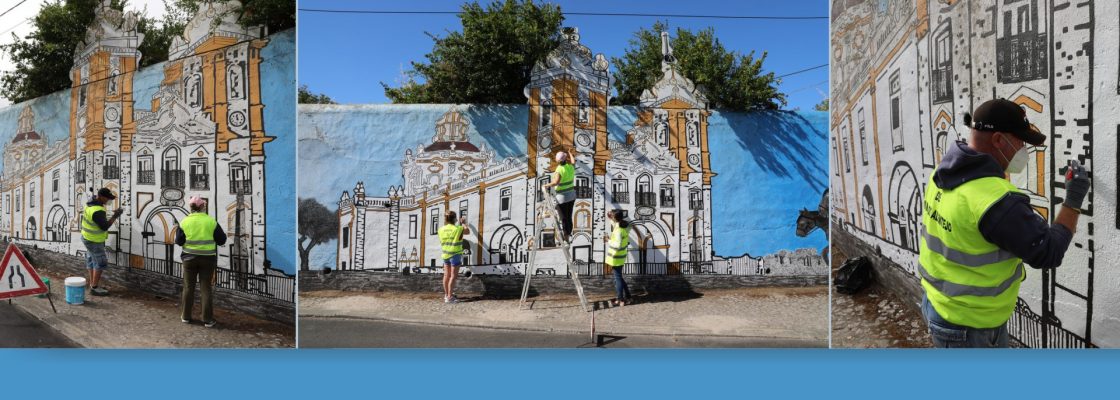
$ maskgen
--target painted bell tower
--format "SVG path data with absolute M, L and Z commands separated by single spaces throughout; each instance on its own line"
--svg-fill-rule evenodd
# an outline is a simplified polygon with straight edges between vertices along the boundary
M 110 7 L 111 0 L 103 0 L 96 10 L 94 20 L 87 29 L 85 38 L 77 45 L 71 70 L 70 162 L 73 173 L 74 213 L 79 216 L 92 190 L 105 187 L 119 194 L 115 205 L 126 209 L 118 226 L 119 232 L 127 232 L 118 241 L 113 230 L 108 241 L 111 247 L 128 248 L 128 244 L 132 212 L 126 207 L 132 203 L 131 199 L 129 154 L 136 129 L 133 110 L 133 75 L 137 69 L 141 55 L 138 48 L 144 37 L 137 29 L 138 18 L 135 12 L 124 13 Z

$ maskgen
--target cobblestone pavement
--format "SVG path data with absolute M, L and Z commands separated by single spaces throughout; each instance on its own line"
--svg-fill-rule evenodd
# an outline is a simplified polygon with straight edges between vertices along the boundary
M 558 332 L 589 332 L 593 315 L 597 332 L 641 335 L 702 335 L 732 337 L 766 337 L 804 340 L 807 347 L 827 346 L 827 289 L 822 286 L 803 288 L 751 288 L 709 291 L 689 297 L 641 297 L 637 303 L 619 308 L 609 308 L 605 298 L 591 297 L 601 309 L 593 313 L 583 312 L 574 293 L 569 296 L 556 295 L 536 298 L 531 310 L 519 310 L 519 300 L 470 299 L 458 304 L 444 304 L 439 294 L 390 292 L 368 293 L 325 291 L 300 293 L 300 317 L 361 318 L 451 326 L 513 329 Z
M 891 291 L 876 282 L 854 295 L 843 294 L 832 289 L 832 348 L 911 348 L 932 347 L 926 324 L 917 307 L 908 305 Z M 833 246 L 832 255 L 833 275 L 837 271 L 847 257 Z
M 170 299 L 110 286 L 111 296 L 90 296 L 87 291 L 86 303 L 82 305 L 70 305 L 66 303 L 62 284 L 64 277 L 40 271 L 51 278 L 54 304 L 59 312 L 53 313 L 47 299 L 30 296 L 13 299 L 13 304 L 44 322 L 82 347 L 99 348 L 281 348 L 294 346 L 294 327 L 249 316 L 215 309 L 215 319 L 220 322 L 215 328 L 205 328 L 199 323 L 183 324 L 180 319 L 177 299 Z M 201 309 L 196 303 L 195 312 L 197 319 Z

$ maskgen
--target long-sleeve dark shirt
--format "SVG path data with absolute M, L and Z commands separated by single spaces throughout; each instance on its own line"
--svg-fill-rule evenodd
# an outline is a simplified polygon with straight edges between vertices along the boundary
M 227 236 L 219 224 L 216 224 L 213 236 L 216 245 L 219 246 L 225 245 L 227 241 Z M 187 239 L 185 234 L 182 229 L 176 229 L 175 243 L 180 246 L 184 245 Z M 190 254 L 185 252 L 181 254 L 181 258 L 184 262 L 195 257 L 217 257 L 215 256 L 203 256 Z
M 979 222 L 978 228 L 983 237 L 1000 248 L 1010 252 L 1034 268 L 1054 268 L 1059 266 L 1072 240 L 1073 233 L 1061 224 L 1050 224 L 1039 215 L 1030 205 L 1028 196 L 1016 193 L 1010 193 L 995 203 L 984 213 Z M 975 151 L 962 142 L 957 142 L 943 157 L 933 178 L 934 184 L 943 189 L 952 189 L 972 180 L 987 177 L 1004 177 L 1004 171 L 992 156 Z

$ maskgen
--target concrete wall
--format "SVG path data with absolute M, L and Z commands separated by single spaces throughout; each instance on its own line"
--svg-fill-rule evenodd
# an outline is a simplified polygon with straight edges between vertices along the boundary
M 635 294 L 649 293 L 664 294 L 688 294 L 706 290 L 751 287 L 798 287 L 827 285 L 828 276 L 810 275 L 773 277 L 762 276 L 644 275 L 626 276 L 629 289 Z M 375 292 L 382 291 L 397 291 L 441 293 L 441 276 L 434 274 L 404 274 L 368 271 L 333 271 L 327 275 L 317 272 L 300 273 L 299 284 L 301 293 L 326 290 L 357 291 Z M 458 280 L 456 292 L 500 298 L 519 298 L 524 280 L 523 276 L 473 275 L 469 278 Z M 530 295 L 574 295 L 575 289 L 572 280 L 564 277 L 535 276 L 530 286 Z M 581 283 L 588 294 L 606 296 L 615 294 L 611 276 L 581 276 Z
M 876 254 L 880 276 L 899 274 L 891 285 L 914 297 L 917 280 L 917 240 L 921 227 L 921 200 L 925 184 L 946 148 L 970 133 L 959 117 L 990 98 L 1006 98 L 1022 105 L 1029 120 L 1049 138 L 1046 144 L 1031 153 L 1027 171 L 1011 176 L 1011 181 L 1030 196 L 1032 206 L 1046 219 L 1053 219 L 1062 201 L 1064 179 L 1058 170 L 1075 157 L 1090 170 L 1093 182 L 1074 240 L 1060 268 L 1048 271 L 1029 270 L 1020 292 L 1020 301 L 1011 322 L 1012 335 L 1029 345 L 1053 347 L 1120 346 L 1120 272 L 1100 260 L 1115 259 L 1120 248 L 1117 191 L 1117 134 L 1120 130 L 1120 89 L 1117 70 L 1120 9 L 1116 2 L 1088 0 L 946 1 L 915 0 L 889 1 L 833 1 L 832 32 L 831 200 L 834 240 L 850 256 Z
M 179 260 L 179 248 L 170 244 L 172 226 L 186 215 L 186 199 L 197 194 L 209 200 L 209 209 L 230 236 L 230 242 L 219 250 L 219 266 L 257 275 L 296 272 L 294 196 L 291 185 L 294 180 L 295 48 L 294 29 L 261 37 L 261 30 L 237 26 L 234 13 L 223 13 L 230 3 L 207 4 L 169 48 L 170 60 L 140 70 L 138 45 L 143 36 L 134 30 L 135 15 L 101 8 L 89 29 L 97 33 L 77 48 L 71 70 L 72 88 L 0 109 L 0 139 L 4 153 L 0 176 L 0 235 L 20 243 L 72 255 L 83 252 L 79 219 L 92 190 L 106 186 L 120 195 L 108 208 L 122 207 L 125 212 L 110 231 L 108 246 L 128 255 L 125 264 L 136 269 L 150 269 Z

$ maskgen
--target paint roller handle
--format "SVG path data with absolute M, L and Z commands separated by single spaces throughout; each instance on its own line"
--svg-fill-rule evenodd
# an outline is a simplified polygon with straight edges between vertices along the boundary
M 1063 205 L 1076 210 L 1080 210 L 1086 197 L 1091 185 L 1091 179 L 1086 170 L 1077 160 L 1070 160 L 1066 169 L 1066 196 Z

